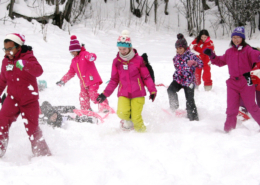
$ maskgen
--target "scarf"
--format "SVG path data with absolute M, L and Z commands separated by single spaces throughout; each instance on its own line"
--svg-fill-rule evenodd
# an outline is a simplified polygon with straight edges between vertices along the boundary
M 133 49 L 131 49 L 131 51 L 126 55 L 125 56 L 123 55 L 119 52 L 119 54 L 120 58 L 121 58 L 125 61 L 130 61 L 135 55 L 135 53 Z

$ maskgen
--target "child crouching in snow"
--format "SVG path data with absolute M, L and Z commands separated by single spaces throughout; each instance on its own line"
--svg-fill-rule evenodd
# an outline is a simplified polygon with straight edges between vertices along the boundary
M 227 116 L 224 129 L 227 133 L 231 130 L 236 128 L 237 116 L 239 109 L 240 98 L 242 98 L 245 105 L 249 112 L 258 124 L 260 125 L 260 108 L 256 105 L 255 100 L 255 86 L 251 84 L 247 85 L 247 81 L 243 75 L 251 71 L 255 62 L 258 67 L 260 60 L 260 52 L 254 49 L 245 42 L 245 32 L 244 27 L 237 27 L 233 32 L 231 36 L 231 48 L 228 49 L 223 56 L 216 56 L 214 52 L 210 49 L 205 49 L 204 52 L 206 54 L 210 57 L 212 64 L 216 65 L 220 67 L 227 65 L 229 70 L 230 78 L 226 81 L 227 87 L 227 108 L 226 112 Z
M 186 103 L 187 115 L 190 121 L 196 120 L 197 122 L 199 119 L 194 99 L 195 77 L 195 69 L 198 68 L 202 68 L 203 66 L 203 62 L 194 54 L 188 49 L 187 42 L 183 35 L 182 34 L 178 34 L 177 36 L 178 40 L 176 41 L 175 46 L 177 50 L 177 54 L 173 59 L 174 66 L 176 70 L 174 74 L 173 75 L 173 82 L 172 82 L 167 90 L 169 98 L 170 107 L 172 111 L 174 111 L 179 108 L 179 104 L 177 92 L 182 88 L 184 89 L 186 99 Z
M 92 110 L 90 106 L 90 98 L 95 104 L 99 103 L 96 100 L 99 94 L 97 92 L 99 88 L 99 85 L 103 83 L 101 78 L 97 70 L 94 62 L 96 59 L 96 54 L 92 53 L 90 53 L 83 47 L 85 46 L 80 46 L 80 44 L 76 36 L 72 35 L 70 43 L 69 50 L 74 57 L 72 60 L 69 71 L 64 75 L 60 81 L 56 83 L 59 86 L 65 85 L 65 83 L 69 81 L 72 77 L 74 77 L 76 73 L 80 80 L 80 84 L 81 90 L 79 97 L 81 109 L 84 110 Z M 102 112 L 106 112 L 109 110 L 105 107 L 108 105 L 108 101 L 106 99 L 104 102 L 99 104 L 99 111 Z
M 112 66 L 112 72 L 110 81 L 103 93 L 99 95 L 97 101 L 102 102 L 113 93 L 113 92 L 119 83 L 118 92 L 118 108 L 117 113 L 118 117 L 122 119 L 121 124 L 123 130 L 129 130 L 134 129 L 139 132 L 143 132 L 146 130 L 146 126 L 144 125 L 141 113 L 145 102 L 146 91 L 145 90 L 144 85 L 147 86 L 150 93 L 150 99 L 154 100 L 156 96 L 157 91 L 147 68 L 144 63 L 143 58 L 139 56 L 136 50 L 132 48 L 131 40 L 129 36 L 129 32 L 125 30 L 119 37 L 117 41 L 117 46 L 119 50 L 117 56 L 114 60 Z

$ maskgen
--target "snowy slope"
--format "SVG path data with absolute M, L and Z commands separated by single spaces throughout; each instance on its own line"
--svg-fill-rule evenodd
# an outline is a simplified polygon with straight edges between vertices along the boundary
M 147 133 L 123 132 L 119 129 L 119 118 L 115 115 L 110 115 L 104 124 L 96 125 L 85 123 L 67 122 L 63 128 L 52 128 L 47 125 L 41 125 L 44 136 L 52 152 L 53 157 L 45 157 L 31 158 L 30 144 L 20 116 L 10 129 L 10 139 L 8 149 L 4 158 L 0 159 L 0 179 L 1 185 L 22 185 L 35 184 L 40 185 L 53 184 L 60 185 L 99 184 L 112 185 L 118 184 L 183 185 L 260 185 L 260 166 L 259 127 L 255 121 L 239 122 L 236 129 L 229 134 L 223 133 L 223 125 L 225 120 L 226 98 L 226 86 L 225 81 L 228 77 L 227 67 L 218 68 L 212 65 L 213 87 L 212 92 L 205 92 L 201 86 L 195 93 L 195 99 L 200 118 L 200 122 L 191 122 L 186 118 L 171 117 L 161 110 L 163 108 L 168 109 L 168 96 L 165 87 L 158 87 L 158 96 L 153 104 L 146 96 L 146 102 L 143 112 L 143 118 L 147 127 Z M 43 67 L 44 73 L 38 80 L 45 79 L 48 84 L 48 89 L 40 93 L 40 103 L 46 100 L 55 105 L 74 105 L 79 108 L 78 96 L 80 91 L 79 80 L 75 77 L 61 88 L 54 84 L 68 71 L 72 57 L 68 51 L 69 41 L 69 34 L 51 25 L 48 26 L 47 42 L 43 42 L 39 24 L 35 22 L 29 23 L 21 19 L 16 19 L 17 25 L 0 22 L 0 35 L 2 41 L 7 33 L 20 32 L 26 34 L 26 44 L 33 46 L 35 55 Z M 147 29 L 141 28 L 137 31 L 135 25 L 129 28 L 133 44 L 140 54 L 146 52 L 155 72 L 156 83 L 170 84 L 174 70 L 172 59 L 175 54 L 176 33 L 169 33 L 168 29 L 157 32 L 152 28 L 147 34 Z M 80 24 L 73 27 L 71 33 L 77 35 L 81 43 L 85 43 L 87 50 L 96 53 L 98 57 L 96 65 L 104 82 L 108 81 L 110 77 L 112 61 L 117 52 L 116 40 L 120 33 L 117 28 L 104 31 L 98 31 L 94 36 L 92 28 Z M 214 40 L 217 54 L 222 55 L 228 47 L 230 40 Z M 108 99 L 112 108 L 117 109 L 117 101 L 116 92 Z M 185 110 L 185 99 L 183 89 L 179 92 L 180 108 Z M 258 40 L 252 40 L 248 42 L 254 46 L 259 46 Z M 100 88 L 99 92 L 103 91 L 107 84 L 103 83 Z M 194 38 L 186 38 L 189 44 Z M 97 106 L 92 104 L 92 108 L 97 111 Z M 3 48 L 3 44 L 0 40 L 0 47 Z M 5 55 L 1 52 L 0 59 Z M 123 25 L 120 30 L 126 29 Z

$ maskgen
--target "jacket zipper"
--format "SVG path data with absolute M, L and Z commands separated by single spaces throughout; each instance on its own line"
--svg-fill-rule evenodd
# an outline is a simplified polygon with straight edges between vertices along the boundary
M 85 88 L 86 88 L 86 86 L 81 74 L 81 72 L 80 72 L 78 63 L 77 62 L 77 66 L 79 73 L 81 79 Z
M 138 85 L 139 83 L 140 90 L 142 90 L 139 78 L 137 78 L 138 80 Z

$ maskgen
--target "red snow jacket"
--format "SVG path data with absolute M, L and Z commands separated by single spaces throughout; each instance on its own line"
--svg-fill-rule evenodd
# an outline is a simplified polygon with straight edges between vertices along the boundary
M 213 42 L 210 38 L 209 36 L 205 42 L 204 43 L 201 39 L 199 42 L 200 43 L 197 43 L 197 39 L 194 40 L 191 44 L 193 48 L 189 48 L 192 50 L 192 49 L 199 53 L 199 55 L 204 64 L 208 64 L 209 60 L 210 61 L 209 57 L 205 54 L 203 53 L 204 49 L 209 48 L 213 50 L 214 50 L 214 46 Z
M 14 57 L 11 61 L 6 54 L 2 62 L 0 78 L 0 95 L 4 90 L 6 86 L 8 86 L 7 90 L 8 96 L 17 101 L 22 105 L 25 105 L 39 99 L 37 82 L 36 77 L 39 77 L 43 73 L 43 69 L 33 54 L 33 51 L 29 50 L 27 46 L 23 46 L 22 50 L 18 51 Z M 15 65 L 19 59 L 26 61 L 22 70 Z

